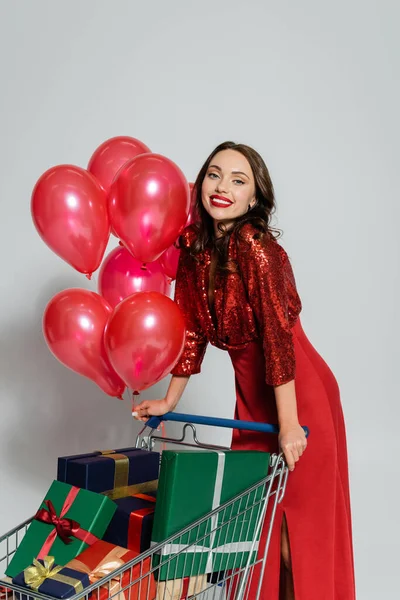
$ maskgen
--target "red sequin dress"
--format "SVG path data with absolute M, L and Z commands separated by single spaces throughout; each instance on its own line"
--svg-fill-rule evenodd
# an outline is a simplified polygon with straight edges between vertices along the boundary
M 237 263 L 237 272 L 226 274 L 215 270 L 215 262 L 208 248 L 194 259 L 184 247 L 181 252 L 176 282 L 175 299 L 185 315 L 187 336 L 183 353 L 171 373 L 175 375 L 191 375 L 199 372 L 208 342 L 229 352 L 235 372 L 236 402 L 235 417 L 239 419 L 273 423 L 278 423 L 273 387 L 295 379 L 299 422 L 311 428 L 307 449 L 289 478 L 285 496 L 277 511 L 260 598 L 264 600 L 279 600 L 280 536 L 283 514 L 287 520 L 296 600 L 355 600 L 349 483 L 345 427 L 337 382 L 328 366 L 314 348 L 303 331 L 299 317 L 301 306 L 292 269 L 286 251 L 268 235 L 259 240 L 254 226 L 247 224 L 241 228 L 241 236 L 231 236 L 227 255 Z M 233 432 L 232 448 L 278 452 L 277 436 L 245 432 Z M 196 233 L 192 225 L 183 232 L 183 244 L 187 249 Z M 255 597 L 255 588 L 250 593 L 249 598 Z

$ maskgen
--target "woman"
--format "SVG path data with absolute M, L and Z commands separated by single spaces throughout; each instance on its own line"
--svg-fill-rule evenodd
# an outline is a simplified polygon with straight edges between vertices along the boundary
M 175 299 L 185 315 L 187 334 L 184 350 L 172 373 L 172 377 L 165 399 L 144 401 L 135 408 L 141 420 L 175 409 L 191 375 L 199 372 L 208 342 L 229 352 L 235 372 L 236 398 L 235 418 L 279 424 L 279 437 L 248 432 L 233 432 L 232 448 L 277 452 L 280 445 L 291 473 L 283 500 L 278 509 L 260 598 L 271 600 L 351 600 L 355 599 L 350 504 L 345 429 L 338 387 L 334 375 L 306 337 L 299 319 L 301 305 L 289 259 L 270 226 L 270 220 L 275 207 L 274 190 L 266 165 L 258 153 L 248 146 L 226 142 L 215 148 L 202 168 L 195 183 L 199 223 L 186 228 L 180 239 L 181 252 L 176 284 Z M 308 445 L 300 423 L 309 425 L 311 433 Z

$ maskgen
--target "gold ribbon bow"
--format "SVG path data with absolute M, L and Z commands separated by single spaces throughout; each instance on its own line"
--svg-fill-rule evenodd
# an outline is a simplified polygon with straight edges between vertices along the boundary
M 54 566 L 54 557 L 50 556 L 46 556 L 43 560 L 43 565 L 36 559 L 33 560 L 33 564 L 24 570 L 24 578 L 26 585 L 35 591 L 39 591 L 40 586 L 44 583 L 45 580 L 50 578 L 59 582 L 70 585 L 75 589 L 76 593 L 83 591 L 83 587 L 82 582 L 75 578 L 63 575 L 59 573 L 63 568 L 62 566 Z
M 62 568 L 61 566 L 57 566 L 53 568 L 54 562 L 54 557 L 48 556 L 44 558 L 43 565 L 36 559 L 33 560 L 33 566 L 27 567 L 24 571 L 24 576 L 25 582 L 32 590 L 38 591 L 38 589 L 46 579 L 52 577 L 58 573 Z

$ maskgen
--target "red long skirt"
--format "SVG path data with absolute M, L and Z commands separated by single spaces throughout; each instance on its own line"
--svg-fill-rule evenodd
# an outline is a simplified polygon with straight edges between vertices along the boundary
M 295 595 L 296 600 L 355 600 L 355 590 L 346 435 L 338 385 L 332 372 L 307 338 L 298 319 L 293 329 L 296 363 L 295 386 L 300 424 L 309 426 L 310 432 L 307 449 L 289 476 L 284 499 L 278 506 L 268 553 L 260 598 L 264 600 L 279 600 L 280 554 L 282 518 L 285 514 L 288 528 Z M 277 415 L 273 387 L 266 384 L 263 352 L 261 341 L 251 342 L 244 350 L 229 351 L 235 373 L 236 395 L 236 405 L 235 418 L 244 420 L 277 423 Z M 252 449 L 278 452 L 277 436 L 234 431 L 231 448 L 240 449 Z M 255 598 L 257 586 L 257 570 L 254 571 L 249 598 Z M 260 542 L 260 556 L 263 552 L 263 541 L 266 531 L 266 526 Z

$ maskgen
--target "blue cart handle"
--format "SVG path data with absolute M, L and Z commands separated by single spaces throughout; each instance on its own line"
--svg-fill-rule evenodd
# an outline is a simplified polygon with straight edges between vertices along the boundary
M 279 428 L 277 425 L 247 421 L 195 415 L 178 413 L 173 412 L 169 412 L 159 417 L 152 416 L 145 424 L 149 427 L 156 430 L 162 421 L 171 421 L 204 425 L 242 430 L 279 434 Z M 309 435 L 309 429 L 305 425 L 303 428 L 307 438 Z

